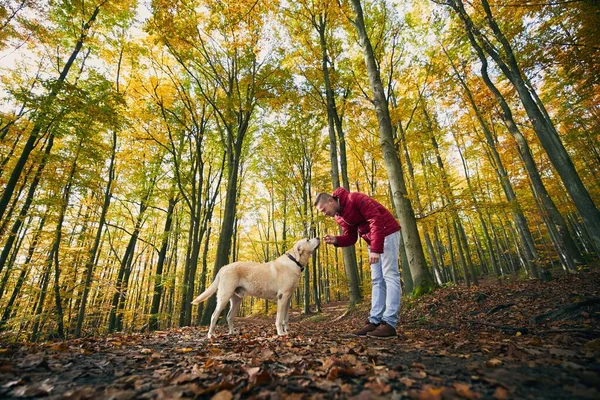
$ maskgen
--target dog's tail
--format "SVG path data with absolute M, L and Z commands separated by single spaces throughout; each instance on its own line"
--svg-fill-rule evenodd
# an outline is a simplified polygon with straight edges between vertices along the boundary
M 220 273 L 218 273 L 211 285 L 202 293 L 191 302 L 191 304 L 196 305 L 200 304 L 201 302 L 205 301 L 217 291 L 219 280 L 220 282 Z

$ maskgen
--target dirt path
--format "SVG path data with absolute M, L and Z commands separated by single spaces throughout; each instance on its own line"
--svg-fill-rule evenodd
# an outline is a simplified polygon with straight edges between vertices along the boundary
M 598 296 L 599 274 L 591 272 L 581 276 L 569 276 L 547 283 L 529 282 L 487 286 L 475 289 L 445 288 L 414 302 L 405 302 L 401 317 L 400 338 L 386 341 L 351 336 L 347 333 L 361 324 L 366 315 L 366 304 L 341 320 L 336 320 L 344 311 L 344 304 L 328 305 L 322 314 L 309 317 L 293 314 L 290 336 L 276 337 L 273 318 L 242 318 L 237 320 L 238 335 L 206 340 L 206 328 L 185 328 L 147 334 L 127 334 L 34 345 L 12 345 L 0 349 L 0 397 L 7 398 L 47 396 L 51 398 L 84 399 L 104 399 L 241 398 L 353 398 L 471 399 L 486 398 L 507 399 L 600 399 L 600 341 L 598 333 L 600 306 L 592 300 Z M 535 321 L 531 318 L 569 307 L 571 311 Z M 219 326 L 218 333 L 223 334 L 226 327 Z

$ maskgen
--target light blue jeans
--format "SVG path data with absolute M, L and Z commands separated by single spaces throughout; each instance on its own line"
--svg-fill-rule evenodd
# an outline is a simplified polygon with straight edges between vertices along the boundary
M 399 269 L 398 266 L 400 233 L 396 232 L 385 237 L 384 244 L 384 251 L 380 256 L 379 261 L 375 264 L 371 264 L 372 290 L 372 304 L 369 319 L 371 323 L 378 324 L 384 322 L 395 328 L 398 322 L 398 313 L 400 306 L 401 290 Z

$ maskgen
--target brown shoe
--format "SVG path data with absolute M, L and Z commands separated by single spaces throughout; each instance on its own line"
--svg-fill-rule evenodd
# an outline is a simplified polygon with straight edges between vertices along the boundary
M 379 339 L 389 339 L 394 338 L 398 336 L 395 328 L 388 324 L 383 321 L 376 329 L 372 331 L 367 333 L 367 336 Z
M 367 320 L 367 323 L 360 329 L 353 332 L 352 333 L 353 335 L 360 336 L 365 336 L 370 332 L 376 330 L 379 325 L 380 324 L 374 324 Z

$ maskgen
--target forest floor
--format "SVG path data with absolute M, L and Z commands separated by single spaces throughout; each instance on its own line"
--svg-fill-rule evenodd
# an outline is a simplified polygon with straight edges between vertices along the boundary
M 346 304 L 335 303 L 325 306 L 322 313 L 310 315 L 292 314 L 289 336 L 275 336 L 274 317 L 252 317 L 235 319 L 239 335 L 227 336 L 224 324 L 217 327 L 218 337 L 208 341 L 205 327 L 176 329 L 145 334 L 125 334 L 37 344 L 13 344 L 0 347 L 0 398 L 42 397 L 68 399 L 141 399 L 214 398 L 299 399 L 308 398 L 401 399 L 600 399 L 600 268 L 596 267 L 575 275 L 561 276 L 549 282 L 531 280 L 513 282 L 483 281 L 479 287 L 446 287 L 416 300 L 404 300 L 398 330 L 399 338 L 385 341 L 351 336 L 350 332 L 364 323 L 370 305 L 363 303 L 345 317 Z

